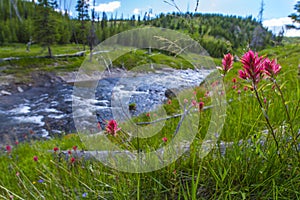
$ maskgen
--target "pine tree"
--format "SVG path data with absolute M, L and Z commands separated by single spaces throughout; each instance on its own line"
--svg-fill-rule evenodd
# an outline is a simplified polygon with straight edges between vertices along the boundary
M 78 0 L 77 2 L 76 9 L 77 13 L 78 11 L 78 20 L 82 21 L 85 20 L 89 20 L 88 7 L 89 9 L 89 0 Z
M 92 61 L 93 51 L 93 47 L 95 43 L 96 38 L 95 29 L 95 17 L 96 19 L 95 10 L 95 0 L 93 0 L 93 7 L 91 11 L 92 18 L 91 25 L 90 33 L 89 38 L 90 55 L 90 61 Z
M 294 9 L 296 12 L 297 13 L 293 13 L 290 15 L 289 16 L 294 22 L 299 23 L 300 23 L 300 1 L 299 1 L 295 4 Z M 300 29 L 300 27 L 297 27 L 293 25 L 290 25 L 289 28 L 293 28 Z
M 51 45 L 55 43 L 56 41 L 57 28 L 56 27 L 56 19 L 54 15 L 54 10 L 57 6 L 57 1 L 55 0 L 38 0 L 36 8 L 36 15 L 34 18 L 34 26 L 33 37 L 34 41 L 39 43 L 43 46 L 48 48 L 48 53 L 49 57 L 52 57 L 52 54 Z
M 86 21 L 89 20 L 88 7 L 89 9 L 89 0 L 78 0 L 77 2 L 76 9 L 77 13 L 78 11 L 78 19 L 81 23 L 80 29 L 80 33 L 78 34 L 83 45 L 83 50 L 85 50 L 85 44 L 87 43 L 88 31 L 86 29 Z

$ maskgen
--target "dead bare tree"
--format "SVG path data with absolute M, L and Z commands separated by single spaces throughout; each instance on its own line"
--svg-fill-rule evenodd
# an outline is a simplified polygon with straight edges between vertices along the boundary
M 12 4 L 15 11 L 16 15 L 20 22 L 23 22 L 18 10 L 17 4 L 17 0 L 10 0 L 11 4 Z

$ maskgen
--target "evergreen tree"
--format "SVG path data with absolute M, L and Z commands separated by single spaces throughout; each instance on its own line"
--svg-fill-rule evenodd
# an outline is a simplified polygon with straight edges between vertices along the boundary
M 92 61 L 93 51 L 93 47 L 96 42 L 95 43 L 96 38 L 95 29 L 95 17 L 96 19 L 95 11 L 94 6 L 95 8 L 95 0 L 93 0 L 93 7 L 91 11 L 92 18 L 91 25 L 90 33 L 89 38 L 90 55 L 90 61 Z
M 289 16 L 294 22 L 299 23 L 300 23 L 300 1 L 299 1 L 295 4 L 294 9 L 296 12 L 297 13 L 293 13 L 290 15 Z M 297 26 L 290 25 L 289 28 L 293 28 L 300 29 L 300 27 L 295 27 Z
M 57 1 L 55 0 L 38 0 L 36 8 L 36 15 L 34 18 L 34 26 L 33 37 L 34 41 L 39 43 L 43 46 L 48 48 L 48 53 L 49 57 L 52 57 L 51 45 L 55 43 L 56 41 L 57 28 L 56 23 L 56 19 L 54 16 L 54 10 L 57 6 Z
M 80 21 L 89 20 L 88 7 L 89 9 L 89 0 L 78 0 L 77 2 L 76 9 L 77 13 L 78 11 L 78 20 Z
M 83 50 L 85 50 L 85 45 L 87 42 L 88 32 L 86 26 L 86 21 L 90 20 L 89 19 L 88 9 L 89 7 L 89 0 L 78 0 L 77 2 L 76 9 L 77 13 L 78 11 L 78 19 L 81 23 L 80 30 L 79 35 L 78 33 L 79 38 L 83 45 Z
M 103 30 L 106 26 L 107 28 L 107 23 L 108 19 L 107 15 L 104 11 L 102 14 L 101 27 Z

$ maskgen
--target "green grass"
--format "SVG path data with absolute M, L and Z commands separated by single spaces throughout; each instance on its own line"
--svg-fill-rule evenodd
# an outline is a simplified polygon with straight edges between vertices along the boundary
M 149 55 L 147 50 L 135 50 L 127 53 L 121 56 L 112 62 L 115 67 L 124 67 L 129 70 L 130 70 L 138 66 L 142 66 L 150 63 L 154 64 L 158 64 L 162 66 L 166 66 L 171 67 L 177 69 L 182 69 L 193 68 L 193 66 L 188 61 L 183 58 L 179 56 L 175 57 L 164 54 L 164 52 L 160 52 L 153 50 L 152 51 L 150 55 Z
M 78 70 L 84 60 L 85 57 L 75 57 L 55 58 L 51 59 L 47 58 L 34 58 L 31 56 L 46 56 L 48 51 L 42 47 L 38 45 L 32 45 L 29 52 L 26 51 L 26 46 L 23 44 L 16 44 L 8 46 L 0 46 L 0 58 L 17 57 L 21 58 L 17 60 L 5 61 L 0 62 L 0 72 L 4 74 L 11 74 L 16 78 L 16 82 L 26 82 L 30 81 L 30 74 L 37 71 L 52 72 L 65 72 L 74 71 Z M 82 47 L 74 44 L 67 45 L 53 45 L 52 48 L 53 55 L 68 54 L 73 54 L 77 52 L 82 51 Z
M 240 63 L 235 63 L 234 67 L 225 78 L 226 99 L 231 101 L 227 106 L 225 125 L 221 133 L 219 142 L 224 141 L 233 142 L 223 153 L 216 147 L 203 158 L 199 158 L 199 150 L 210 123 L 212 114 L 210 109 L 201 112 L 198 127 L 198 132 L 190 148 L 190 152 L 185 154 L 173 163 L 157 171 L 146 173 L 135 174 L 122 172 L 112 169 L 95 160 L 76 159 L 72 164 L 70 158 L 66 160 L 58 153 L 47 152 L 56 146 L 63 150 L 71 149 L 76 144 L 80 150 L 87 147 L 79 141 L 78 135 L 71 135 L 46 141 L 29 141 L 13 146 L 11 153 L 5 152 L 5 146 L 2 147 L 2 154 L 0 158 L 0 195 L 2 199 L 8 199 L 12 194 L 16 200 L 19 196 L 24 199 L 74 199 L 300 199 L 300 167 L 299 152 L 295 151 L 289 139 L 292 134 L 287 121 L 279 93 L 265 80 L 259 84 L 261 93 L 267 100 L 265 108 L 280 144 L 279 146 L 280 158 L 277 154 L 277 150 L 274 142 L 270 136 L 263 133 L 267 128 L 264 118 L 252 91 L 243 91 L 244 86 L 250 85 L 237 77 L 237 72 L 241 67 Z M 262 51 L 259 55 L 267 55 L 273 58 L 277 58 L 282 67 L 281 71 L 276 81 L 281 85 L 288 109 L 292 114 L 293 132 L 297 132 L 300 128 L 299 102 L 300 96 L 300 80 L 298 72 L 300 45 L 290 45 L 272 48 Z M 126 131 L 130 133 L 130 127 L 123 123 L 119 123 L 122 130 L 117 137 L 107 137 L 110 141 L 116 144 L 122 144 L 122 148 L 137 150 L 138 145 L 144 151 L 150 151 L 166 144 L 162 140 L 163 136 L 168 138 L 167 144 L 172 141 L 172 136 L 180 118 L 168 119 L 162 129 L 155 135 L 147 139 L 142 139 L 138 141 L 134 138 L 125 142 L 121 139 L 128 137 Z M 179 101 L 173 99 L 172 103 L 164 105 L 164 109 L 168 115 L 180 114 Z M 204 84 L 196 90 L 196 99 L 202 98 L 206 106 L 210 105 L 211 99 L 205 95 L 208 86 Z M 133 119 L 134 122 L 153 121 L 155 112 L 150 112 Z M 237 79 L 237 89 L 233 89 L 233 77 Z M 186 95 L 190 101 L 194 93 L 190 91 Z M 32 159 L 35 154 L 39 159 L 37 163 Z M 267 139 L 263 145 L 259 141 Z M 72 152 L 72 156 L 76 157 L 76 153 Z M 296 142 L 300 143 L 299 136 Z M 238 90 L 242 91 L 238 95 Z M 141 127 L 149 127 L 145 125 Z
M 26 44 L 22 44 L 16 43 L 18 44 L 11 44 L 8 46 L 0 46 L 0 58 L 15 57 L 19 57 L 38 56 L 47 56 L 48 52 L 47 48 L 44 48 L 39 45 L 35 44 L 31 45 L 30 50 L 31 51 L 26 51 Z M 73 44 L 69 44 L 67 45 L 55 45 L 51 46 L 52 51 L 53 55 L 64 54 L 70 54 L 82 51 L 82 46 L 80 45 Z
M 65 71 L 77 71 L 83 61 L 84 57 L 74 57 L 72 58 L 58 58 L 54 59 L 42 58 L 25 58 L 18 60 L 11 61 L 7 63 L 7 62 L 0 63 L 0 67 L 1 65 L 7 68 L 2 71 L 7 74 L 12 74 L 16 75 L 20 74 L 21 76 L 25 74 L 29 74 L 30 72 L 39 71 L 46 71 L 53 72 L 58 71 L 56 72 Z

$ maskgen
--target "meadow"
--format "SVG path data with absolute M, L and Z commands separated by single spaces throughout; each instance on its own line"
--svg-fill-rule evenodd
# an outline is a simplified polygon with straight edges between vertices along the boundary
M 5 199 L 300 199 L 300 146 L 300 113 L 300 89 L 299 64 L 300 44 L 287 44 L 283 46 L 272 47 L 259 52 L 260 56 L 276 59 L 282 68 L 277 74 L 275 82 L 265 78 L 261 79 L 254 89 L 251 81 L 239 78 L 238 71 L 242 69 L 242 63 L 235 61 L 232 68 L 223 78 L 227 103 L 225 122 L 217 144 L 205 157 L 201 158 L 198 151 L 208 130 L 209 124 L 213 113 L 207 108 L 212 104 L 206 87 L 204 83 L 190 93 L 191 98 L 184 102 L 189 105 L 194 99 L 200 116 L 196 136 L 188 151 L 178 159 L 162 169 L 146 173 L 126 173 L 108 167 L 97 160 L 78 156 L 80 152 L 88 149 L 76 133 L 67 135 L 49 140 L 33 140 L 31 133 L 26 134 L 25 142 L 20 143 L 16 141 L 0 146 L 1 151 L 0 160 L 0 198 Z M 117 136 L 108 134 L 108 139 L 117 144 L 123 143 L 124 148 L 130 146 L 132 150 L 141 149 L 145 151 L 165 145 L 172 141 L 179 119 L 171 118 L 166 121 L 164 128 L 156 135 L 150 138 L 137 141 L 133 140 L 126 147 L 120 138 L 127 135 L 121 130 Z M 178 114 L 178 103 L 174 98 L 163 107 L 170 116 Z M 146 113 L 133 120 L 137 122 L 149 122 L 150 113 Z M 222 59 L 215 59 L 216 64 L 222 66 Z M 226 149 L 221 151 L 222 144 L 227 144 Z M 241 58 L 245 52 L 237 56 Z M 118 124 L 121 129 L 123 124 Z

